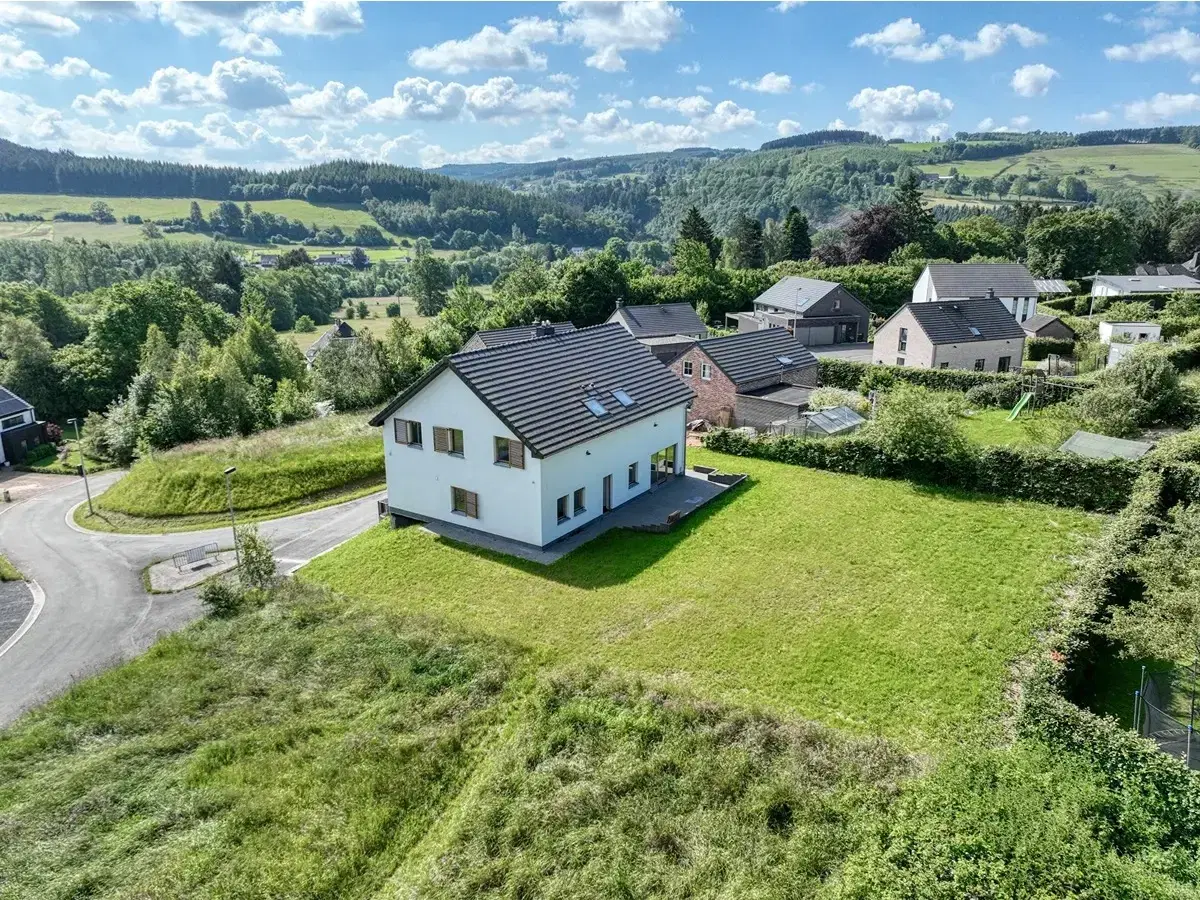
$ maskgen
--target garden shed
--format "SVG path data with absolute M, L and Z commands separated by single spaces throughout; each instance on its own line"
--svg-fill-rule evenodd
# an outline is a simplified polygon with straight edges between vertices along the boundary
M 801 419 L 804 435 L 814 437 L 831 437 L 851 434 L 866 423 L 866 419 L 853 409 L 847 406 L 838 406 L 817 411 L 802 414 Z

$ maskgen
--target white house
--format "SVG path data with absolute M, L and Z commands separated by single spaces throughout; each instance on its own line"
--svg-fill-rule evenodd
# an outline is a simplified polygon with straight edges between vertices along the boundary
M 543 325 L 532 339 L 453 355 L 439 363 L 370 421 L 383 429 L 389 510 L 396 525 L 408 520 L 449 522 L 538 547 L 549 544 L 685 470 L 687 409 L 694 394 L 688 386 L 635 340 L 620 324 L 612 323 L 564 333 Z
M 1004 263 L 968 263 L 964 264 L 928 264 L 913 287 L 912 303 L 950 301 L 961 301 L 994 298 L 999 300 L 1019 324 L 1037 313 L 1039 287 L 1024 265 Z
M 1118 296 L 1135 296 L 1139 294 L 1162 294 L 1180 291 L 1200 291 L 1200 281 L 1193 277 L 1181 275 L 1136 275 L 1132 276 L 1110 275 L 1096 275 L 1092 281 L 1091 295 L 1095 297 Z
M 0 465 L 21 462 L 29 449 L 42 443 L 42 428 L 36 420 L 34 408 L 24 400 L 6 388 L 0 386 Z
M 1158 323 L 1138 322 L 1107 322 L 1101 321 L 1098 327 L 1100 343 L 1111 343 L 1115 340 L 1124 343 L 1161 342 L 1161 327 Z

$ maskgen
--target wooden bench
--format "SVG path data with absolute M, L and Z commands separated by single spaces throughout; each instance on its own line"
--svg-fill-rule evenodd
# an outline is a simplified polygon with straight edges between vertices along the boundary
M 218 555 L 220 550 L 215 542 L 192 548 L 173 555 L 173 561 L 178 571 L 182 571 L 185 566 L 192 566 L 207 561 L 208 557 Z

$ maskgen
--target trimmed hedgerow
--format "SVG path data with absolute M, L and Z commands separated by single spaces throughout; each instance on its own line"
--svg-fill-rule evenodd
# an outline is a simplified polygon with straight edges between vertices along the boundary
M 1052 355 L 1065 356 L 1073 355 L 1075 347 L 1075 342 L 1069 339 L 1042 337 L 1034 337 L 1026 339 L 1025 350 L 1026 359 L 1030 361 L 1041 361 Z
M 1106 512 L 1118 511 L 1128 502 L 1134 481 L 1140 470 L 1138 464 L 1125 460 L 1097 460 L 1033 448 L 993 447 L 973 448 L 957 457 L 937 460 L 899 459 L 865 436 L 812 441 L 789 436 L 755 438 L 730 430 L 716 430 L 705 436 L 705 447 L 720 452 L 869 477 L 905 479 L 1003 497 Z
M 863 378 L 871 372 L 873 378 L 886 377 L 892 380 L 905 381 L 939 391 L 964 393 L 978 385 L 1001 384 L 1021 385 L 1021 376 L 1017 373 L 994 373 L 952 369 L 930 369 L 859 362 L 823 357 L 818 360 L 821 385 L 859 391 Z M 1050 403 L 1066 399 L 1069 390 L 1065 387 L 1069 382 L 1056 378 L 1048 378 L 1046 382 L 1046 398 Z M 1072 383 L 1074 387 L 1091 386 L 1078 383 Z

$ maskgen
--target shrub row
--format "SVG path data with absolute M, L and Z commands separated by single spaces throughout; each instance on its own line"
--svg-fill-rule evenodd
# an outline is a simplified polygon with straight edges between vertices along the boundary
M 1026 340 L 1025 349 L 1026 359 L 1034 362 L 1044 360 L 1050 355 L 1069 356 L 1073 355 L 1075 347 L 1075 342 L 1068 339 L 1034 337 Z
M 1020 385 L 1021 377 L 1018 373 L 994 373 L 952 369 L 930 369 L 859 362 L 823 357 L 818 359 L 821 385 L 857 391 L 862 378 L 870 371 L 886 372 L 896 379 L 926 387 L 932 390 L 964 393 L 979 385 L 1003 384 Z M 1069 399 L 1068 381 L 1051 377 L 1046 382 L 1048 399 L 1051 403 Z
M 1028 448 L 991 447 L 972 449 L 961 457 L 933 462 L 895 458 L 867 438 L 855 437 L 820 440 L 806 440 L 791 436 L 755 438 L 729 430 L 718 430 L 706 435 L 705 446 L 720 452 L 869 477 L 896 478 L 994 495 L 999 497 L 1035 501 L 1105 512 L 1117 511 L 1127 503 L 1140 466 L 1127 460 L 1099 460 Z

